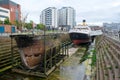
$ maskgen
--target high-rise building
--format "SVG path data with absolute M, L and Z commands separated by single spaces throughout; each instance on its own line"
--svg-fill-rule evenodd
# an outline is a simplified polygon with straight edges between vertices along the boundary
M 10 10 L 10 22 L 13 23 L 14 23 L 15 20 L 19 21 L 21 18 L 21 14 L 20 5 L 10 0 L 0 0 L 0 6 L 2 7 Z
M 75 26 L 75 12 L 74 8 L 70 7 L 62 7 L 62 8 L 58 10 L 58 14 L 59 16 L 58 21 L 59 19 L 58 23 L 59 27 L 67 27 L 67 25 L 70 29 L 71 28 Z
M 45 9 L 41 12 L 40 19 L 40 23 L 44 24 L 46 27 L 46 28 L 51 29 L 53 28 L 57 28 L 57 24 L 58 26 L 57 21 L 57 9 L 54 7 L 49 7 Z
M 7 18 L 10 18 L 10 13 L 9 9 L 4 8 L 0 7 L 0 20 L 3 21 Z

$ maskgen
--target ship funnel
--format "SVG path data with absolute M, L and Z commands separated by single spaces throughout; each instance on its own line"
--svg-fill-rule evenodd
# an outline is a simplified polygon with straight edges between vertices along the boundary
M 83 26 L 87 25 L 86 24 L 86 20 L 83 20 Z

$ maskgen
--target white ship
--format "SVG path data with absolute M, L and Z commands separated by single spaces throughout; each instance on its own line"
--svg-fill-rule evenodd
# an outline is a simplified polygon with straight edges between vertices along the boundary
M 89 26 L 85 25 L 85 20 L 83 20 L 83 25 L 78 25 L 73 28 L 69 30 L 69 34 L 72 41 L 75 45 L 77 45 L 83 43 L 87 43 L 91 42 L 91 38 L 90 34 L 91 30 Z

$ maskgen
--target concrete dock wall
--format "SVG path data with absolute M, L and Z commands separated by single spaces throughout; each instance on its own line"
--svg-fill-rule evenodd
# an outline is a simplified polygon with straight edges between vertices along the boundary
M 119 76 L 120 72 L 120 42 L 113 39 L 107 36 L 103 35 L 98 37 L 97 38 L 96 47 L 97 53 L 97 57 L 96 70 L 96 74 L 94 78 L 94 80 L 120 80 L 120 74 Z

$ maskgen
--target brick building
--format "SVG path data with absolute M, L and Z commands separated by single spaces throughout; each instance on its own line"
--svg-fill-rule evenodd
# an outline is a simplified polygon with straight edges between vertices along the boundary
M 10 0 L 0 0 L 0 6 L 2 7 L 10 10 L 10 22 L 13 23 L 14 23 L 15 20 L 19 21 L 21 18 L 21 10 L 20 5 Z

